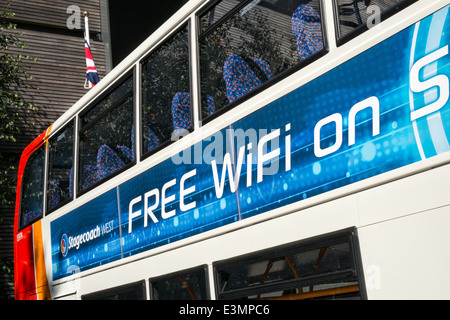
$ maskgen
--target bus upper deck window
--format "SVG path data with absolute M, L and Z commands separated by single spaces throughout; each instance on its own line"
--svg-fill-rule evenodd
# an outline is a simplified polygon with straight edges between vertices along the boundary
M 226 105 L 235 101 L 274 77 L 283 73 L 321 51 L 324 47 L 323 42 L 320 1 L 316 0 L 309 1 L 289 0 L 265 0 L 243 1 L 223 0 L 200 16 L 201 29 L 200 38 L 201 89 L 202 99 L 202 115 L 204 119 L 212 114 L 211 102 L 214 101 L 214 111 L 220 109 Z
M 50 211 L 58 207 L 73 197 L 73 164 L 74 142 L 74 126 L 72 122 L 69 125 L 49 141 L 48 181 L 47 194 L 47 208 Z
M 27 162 L 22 181 L 21 203 L 20 208 L 20 227 L 23 228 L 42 218 L 43 214 L 43 203 L 44 181 L 44 174 L 45 152 L 44 146 L 40 148 L 32 154 Z
M 186 25 L 154 51 L 142 62 L 142 133 L 143 139 L 142 150 L 142 154 L 147 154 L 166 142 L 171 140 L 173 133 L 177 134 L 192 127 L 191 114 L 191 101 L 190 86 L 189 63 L 189 38 L 188 27 Z
M 108 177 L 135 161 L 134 138 L 134 110 L 133 87 L 133 77 L 129 76 L 111 91 L 101 100 L 80 117 L 79 165 L 78 182 L 78 191 L 86 190 L 98 182 Z M 70 179 L 72 184 L 73 177 L 72 174 Z
M 339 39 L 338 44 L 346 41 L 366 30 L 375 27 L 385 19 L 407 6 L 417 1 L 418 0 L 336 0 L 336 11 L 338 16 L 337 33 Z

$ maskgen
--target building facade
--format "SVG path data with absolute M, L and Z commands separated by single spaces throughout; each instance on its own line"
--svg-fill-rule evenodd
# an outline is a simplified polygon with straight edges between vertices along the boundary
M 19 125 L 21 132 L 16 135 L 17 141 L 9 143 L 0 143 L 0 152 L 4 159 L 13 159 L 11 163 L 1 163 L 3 167 L 12 165 L 17 168 L 19 158 L 23 150 L 34 138 L 45 130 L 63 113 L 69 108 L 88 91 L 84 87 L 86 75 L 86 67 L 84 47 L 84 22 L 83 11 L 89 11 L 89 19 L 92 54 L 101 80 L 110 68 L 110 49 L 108 45 L 108 18 L 107 1 L 99 0 L 73 0 L 69 1 L 57 0 L 52 1 L 42 0 L 11 0 L 7 10 L 16 14 L 9 20 L 17 25 L 16 31 L 21 33 L 20 40 L 28 44 L 26 48 L 22 50 L 11 48 L 9 52 L 13 54 L 29 55 L 38 59 L 37 61 L 25 61 L 30 68 L 27 72 L 34 78 L 28 82 L 29 88 L 22 93 L 28 102 L 32 103 L 38 110 L 25 116 Z M 4 264 L 10 261 L 12 266 L 13 254 L 14 203 L 0 207 L 2 219 L 0 223 L 0 258 Z M 0 270 L 0 287 L 3 292 L 1 298 L 14 299 L 14 282 L 10 275 Z M 0 7 L 3 11 L 8 1 L 0 0 Z M 11 179 L 15 179 L 17 173 L 14 169 L 11 174 Z

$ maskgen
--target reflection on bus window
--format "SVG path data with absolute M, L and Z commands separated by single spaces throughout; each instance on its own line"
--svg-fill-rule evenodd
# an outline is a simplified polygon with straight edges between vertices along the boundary
M 73 197 L 73 182 L 70 178 L 73 171 L 74 138 L 74 127 L 73 123 L 71 123 L 57 135 L 49 141 L 48 179 L 47 192 L 47 207 L 49 211 L 56 208 Z
M 200 49 L 202 112 L 203 119 L 211 114 L 208 101 L 214 100 L 215 109 L 219 109 L 245 95 L 267 81 L 307 59 L 324 48 L 323 42 L 319 1 L 281 0 L 262 0 L 248 1 L 222 0 L 214 7 L 200 17 L 201 26 Z
M 336 2 L 339 22 L 338 25 L 338 36 L 340 39 L 347 35 L 351 34 L 356 30 L 361 30 L 361 28 L 366 26 L 368 28 L 376 27 L 382 21 L 382 16 L 388 13 L 392 13 L 418 0 L 337 0 Z
M 179 274 L 152 280 L 150 280 L 152 291 L 152 300 L 204 300 L 208 299 L 207 292 L 207 282 L 206 267 L 202 267 L 197 269 L 184 272 Z
M 177 133 L 184 130 L 188 130 L 192 127 L 191 114 L 191 103 L 189 65 L 189 45 L 188 28 L 185 26 L 149 56 L 142 64 L 142 130 L 143 140 L 142 153 L 145 154 L 155 149 L 162 144 L 170 140 L 173 132 Z
M 81 123 L 80 132 L 79 180 L 78 189 L 81 192 L 124 167 L 135 160 L 133 96 L 133 78 L 130 77 L 122 83 L 80 118 Z M 73 177 L 73 173 L 71 173 L 70 179 L 72 184 Z
M 307 245 L 274 250 L 256 256 L 218 264 L 215 268 L 218 278 L 219 299 L 259 299 L 282 300 L 299 300 L 319 298 L 321 299 L 360 298 L 358 277 L 352 243 L 346 235 L 341 238 L 325 241 L 317 241 Z
M 43 214 L 44 171 L 45 151 L 44 146 L 40 148 L 32 154 L 27 162 L 22 181 L 21 203 L 20 210 L 21 214 L 20 225 L 23 228 L 42 218 Z

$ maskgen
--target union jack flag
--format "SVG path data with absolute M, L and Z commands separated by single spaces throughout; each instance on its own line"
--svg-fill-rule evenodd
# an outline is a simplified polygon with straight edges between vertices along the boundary
M 86 28 L 85 31 L 85 52 L 87 69 L 86 76 L 87 80 L 89 84 L 88 88 L 92 88 L 93 87 L 100 81 L 99 78 L 95 65 L 92 55 L 89 40 L 89 36 L 86 31 Z

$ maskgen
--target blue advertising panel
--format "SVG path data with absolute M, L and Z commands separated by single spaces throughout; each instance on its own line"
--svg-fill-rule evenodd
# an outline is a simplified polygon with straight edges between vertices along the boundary
M 201 162 L 201 157 L 195 158 L 195 145 L 191 150 L 185 151 L 185 161 L 180 163 L 174 159 L 169 159 L 150 170 L 119 186 L 120 196 L 124 256 L 128 256 L 212 229 L 234 222 L 238 220 L 238 208 L 236 196 L 230 191 L 225 192 L 221 199 L 215 198 L 214 187 L 209 165 L 195 164 Z M 197 144 L 197 150 L 201 150 Z
M 450 59 L 448 46 L 450 38 L 448 6 L 301 87 L 121 185 L 97 199 L 51 223 L 53 270 L 54 280 L 66 276 L 68 268 L 75 265 L 82 271 L 111 261 L 130 256 L 296 202 L 450 151 L 450 112 L 449 93 Z M 111 228 L 107 234 L 96 232 L 108 223 Z
M 58 219 L 51 223 L 52 259 L 52 263 L 53 281 L 70 275 L 75 272 L 79 272 L 93 268 L 121 258 L 120 234 L 117 195 L 117 191 L 114 189 Z

